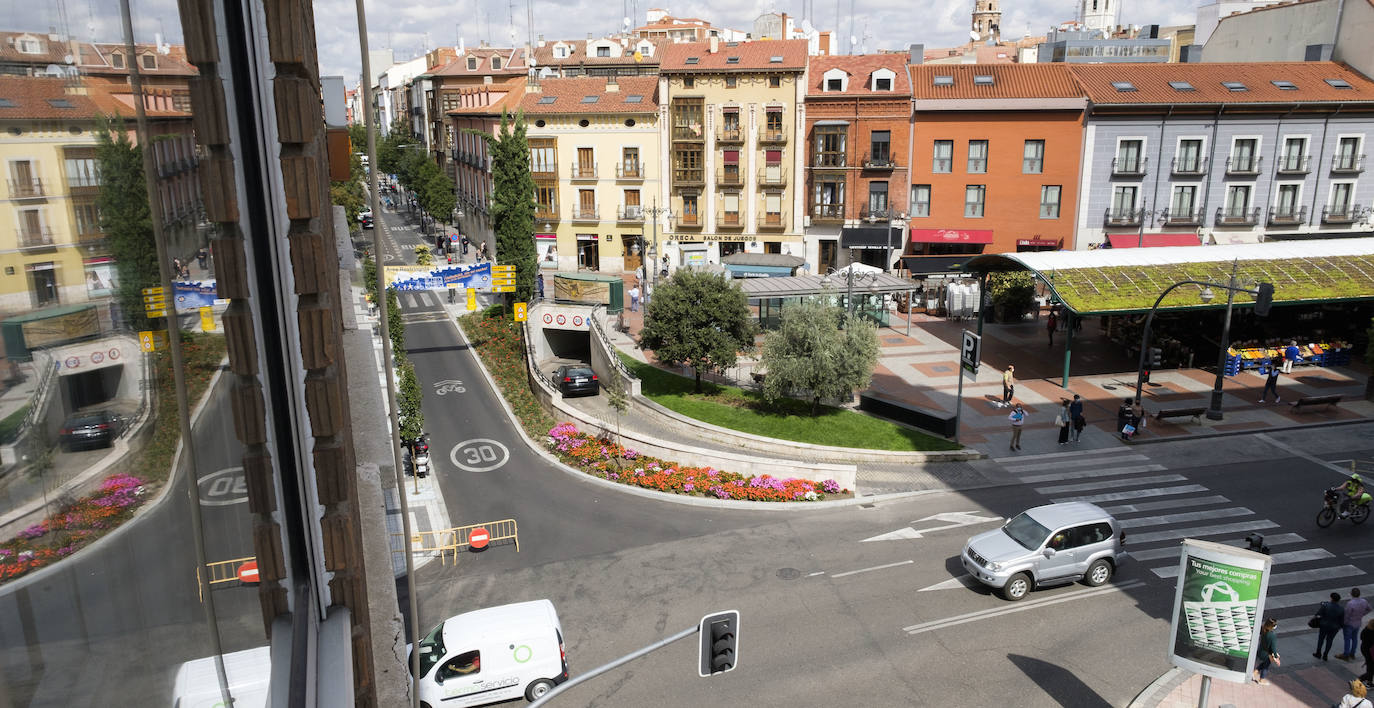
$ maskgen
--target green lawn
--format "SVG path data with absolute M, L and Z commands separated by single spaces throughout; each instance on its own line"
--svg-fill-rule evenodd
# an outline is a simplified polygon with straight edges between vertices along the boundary
M 643 395 L 656 403 L 680 414 L 718 426 L 757 435 L 822 445 L 897 451 L 932 451 L 960 449 L 960 445 L 882 420 L 846 410 L 823 406 L 819 415 L 811 417 L 809 403 L 785 398 L 770 406 L 759 393 L 728 386 L 714 385 L 704 382 L 702 394 L 693 393 L 694 379 L 677 375 L 621 354 L 622 361 L 641 379 Z

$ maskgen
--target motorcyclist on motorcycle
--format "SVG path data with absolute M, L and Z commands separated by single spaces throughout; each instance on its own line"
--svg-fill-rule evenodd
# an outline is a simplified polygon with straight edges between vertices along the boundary
M 1340 487 L 1344 493 L 1339 508 L 1341 518 L 1348 518 L 1350 515 L 1350 509 L 1352 505 L 1364 495 L 1365 489 L 1360 475 L 1356 474 L 1352 474 Z

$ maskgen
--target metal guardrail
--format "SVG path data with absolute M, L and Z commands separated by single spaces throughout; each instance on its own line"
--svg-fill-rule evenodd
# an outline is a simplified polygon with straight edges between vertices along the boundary
M 523 332 L 526 344 L 525 357 L 528 371 L 532 372 L 534 376 L 548 388 L 555 391 L 557 390 L 557 386 L 552 377 L 539 370 L 536 364 L 537 360 L 533 339 L 530 335 L 529 327 L 530 327 L 528 320 L 523 326 Z
M 412 534 L 411 553 L 438 553 L 442 563 L 447 564 L 448 555 L 452 554 L 455 565 L 457 562 L 457 554 L 462 548 L 471 546 L 471 535 L 474 530 L 481 528 L 489 533 L 488 544 L 505 540 L 514 541 L 517 553 L 519 552 L 518 525 L 514 519 L 505 519 L 496 521 L 479 523 L 439 530 L 416 532 Z M 404 541 L 404 534 L 392 533 L 391 538 Z
M 610 340 L 601 322 L 601 317 L 605 315 L 604 306 L 599 305 L 593 309 L 592 315 L 589 319 L 591 328 L 606 349 L 613 356 L 609 357 L 612 368 L 629 381 L 637 378 L 619 358 L 617 354 L 618 350 Z
M 213 585 L 237 581 L 239 580 L 239 570 L 244 563 L 253 562 L 257 559 L 253 556 L 207 563 L 205 568 L 207 577 L 202 579 L 201 568 L 196 568 L 196 582 L 198 593 L 198 600 L 203 603 L 205 589 Z

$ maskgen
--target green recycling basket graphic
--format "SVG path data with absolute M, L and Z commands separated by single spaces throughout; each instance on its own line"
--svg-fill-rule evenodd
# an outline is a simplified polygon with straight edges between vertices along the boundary
M 1183 605 L 1184 615 L 1191 640 L 1198 645 L 1222 651 L 1246 653 L 1250 648 L 1251 630 L 1255 623 L 1257 596 L 1242 602 L 1239 594 L 1226 580 L 1218 580 L 1202 586 L 1199 601 L 1184 600 Z

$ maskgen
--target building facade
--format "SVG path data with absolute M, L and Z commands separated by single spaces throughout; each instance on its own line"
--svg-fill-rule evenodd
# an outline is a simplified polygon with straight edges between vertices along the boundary
M 429 81 L 427 93 L 430 132 L 427 141 L 432 159 L 456 182 L 459 178 L 460 168 L 452 162 L 452 154 L 458 142 L 458 133 L 449 118 L 449 112 L 459 109 L 483 108 L 491 104 L 511 92 L 511 81 L 524 78 L 528 71 L 524 49 L 481 47 L 474 48 L 459 48 L 455 57 L 439 68 L 428 71 L 420 77 Z
M 1252 64 L 1173 64 L 1153 67 L 1100 65 L 1071 67 L 1091 103 L 1084 133 L 1082 191 L 1077 208 L 1078 248 L 1256 242 L 1265 240 L 1369 234 L 1369 205 L 1374 199 L 1374 181 L 1365 175 L 1367 140 L 1374 132 L 1374 84 L 1343 65 L 1327 62 Z
M 514 115 L 524 93 L 526 79 L 515 77 L 502 82 L 445 92 L 444 99 L 448 108 L 439 144 L 445 146 L 442 163 L 455 183 L 459 230 L 475 243 L 486 242 L 494 254 L 494 233 L 490 212 L 492 189 L 492 164 L 490 148 L 480 134 L 496 136 L 503 112 Z
M 804 257 L 818 274 L 856 262 L 887 268 L 893 250 L 900 253 L 904 235 L 901 225 L 907 211 L 911 87 L 904 54 L 814 56 L 809 60 L 807 77 L 804 187 L 807 202 Z
M 913 95 L 910 192 L 907 224 L 909 237 L 903 251 L 905 266 L 914 272 L 931 272 L 937 261 L 947 267 L 953 258 L 976 254 L 1073 248 L 1073 208 L 1078 192 L 1083 112 L 1086 103 L 1066 64 L 1028 65 L 912 66 L 910 72 Z
M 1344 3 L 1339 0 L 1304 0 L 1296 2 L 1257 7 L 1219 18 L 1202 51 L 1202 62 L 1308 61 L 1315 59 L 1328 59 L 1346 63 L 1366 76 L 1374 76 L 1374 44 L 1369 39 L 1374 30 L 1374 6 L 1369 3 Z
M 528 86 L 519 108 L 526 115 L 532 174 L 536 191 L 535 236 L 541 268 L 568 271 L 634 272 L 641 264 L 652 244 L 652 222 L 646 228 L 646 217 L 661 190 L 657 93 L 658 82 L 655 77 L 606 77 L 548 78 Z
M 719 262 L 723 256 L 739 252 L 798 254 L 803 248 L 804 188 L 797 184 L 803 172 L 807 57 L 805 40 L 729 42 L 715 41 L 673 44 L 664 47 L 659 84 L 661 174 L 665 177 L 659 201 L 671 209 L 671 231 L 667 236 L 660 269 Z

